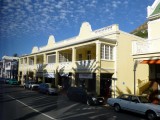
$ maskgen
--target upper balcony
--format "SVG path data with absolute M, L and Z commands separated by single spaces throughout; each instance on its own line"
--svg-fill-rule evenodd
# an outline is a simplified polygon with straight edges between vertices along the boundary
M 159 50 L 160 46 L 160 38 L 156 39 L 149 40 L 139 41 L 133 41 L 132 44 L 132 55 L 140 55 L 153 54 L 160 53 L 160 48 Z

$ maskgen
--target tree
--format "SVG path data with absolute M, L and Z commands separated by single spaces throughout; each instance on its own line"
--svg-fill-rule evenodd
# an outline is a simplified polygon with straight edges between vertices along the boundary
M 18 57 L 18 55 L 19 54 L 15 53 L 14 52 L 13 57 Z

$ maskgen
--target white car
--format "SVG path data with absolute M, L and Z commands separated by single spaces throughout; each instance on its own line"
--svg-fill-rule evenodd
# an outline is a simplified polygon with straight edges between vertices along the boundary
M 116 112 L 119 112 L 121 110 L 125 110 L 137 113 L 144 115 L 146 115 L 147 119 L 152 120 L 153 120 L 160 117 L 160 105 L 151 103 L 150 104 L 146 96 L 138 96 L 126 94 L 124 94 L 116 98 L 108 98 L 107 103 L 111 106 L 113 106 Z
M 24 84 L 24 88 L 27 89 L 25 88 L 33 90 L 38 89 L 39 85 L 39 83 L 38 85 L 35 81 L 29 80 L 30 81 L 26 81 Z

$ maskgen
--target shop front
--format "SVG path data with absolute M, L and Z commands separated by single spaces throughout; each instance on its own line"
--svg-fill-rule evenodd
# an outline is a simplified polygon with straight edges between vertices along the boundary
M 153 101 L 153 100 L 158 98 L 159 100 L 160 98 L 160 59 L 156 59 L 154 60 L 144 60 L 139 63 L 142 64 L 148 64 L 149 66 L 149 79 L 150 83 L 148 89 L 145 91 L 149 92 L 150 96 L 150 100 Z
M 58 85 L 62 87 L 63 90 L 67 90 L 71 85 L 72 77 L 72 73 L 70 72 L 65 72 L 67 73 L 61 72 L 59 73 L 58 74 Z
M 51 72 L 47 72 L 43 74 L 45 84 L 46 83 L 52 83 L 54 87 L 55 85 L 55 74 Z
M 76 86 L 79 87 L 83 87 L 84 88 L 89 92 L 95 92 L 96 90 L 96 74 L 94 73 L 76 73 L 76 79 L 75 83 L 76 81 Z

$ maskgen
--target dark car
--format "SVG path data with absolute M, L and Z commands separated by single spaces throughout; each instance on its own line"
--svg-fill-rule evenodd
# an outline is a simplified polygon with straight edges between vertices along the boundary
M 89 105 L 103 105 L 104 103 L 104 98 L 102 97 L 97 97 L 95 94 L 87 92 L 86 90 L 80 87 L 70 87 L 67 92 L 67 95 L 69 99 L 75 101 L 85 103 Z
M 8 84 L 10 79 L 11 78 L 5 78 L 4 81 L 4 83 Z
M 14 79 L 10 79 L 9 82 L 10 85 L 18 85 L 19 84 L 18 80 Z
M 5 78 L 0 78 L 0 83 L 5 83 Z
M 41 83 L 39 86 L 39 92 L 44 93 L 50 95 L 57 95 L 58 93 L 58 89 L 54 87 L 53 87 L 51 83 Z

